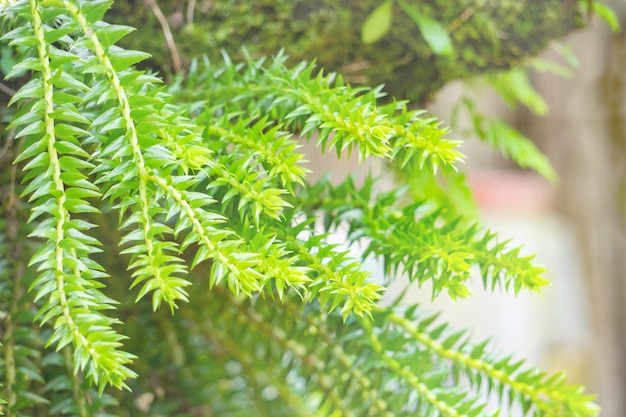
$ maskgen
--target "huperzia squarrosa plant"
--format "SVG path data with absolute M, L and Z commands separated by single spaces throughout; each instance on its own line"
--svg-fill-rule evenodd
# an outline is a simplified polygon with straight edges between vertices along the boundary
M 196 61 L 185 76 L 166 86 L 158 76 L 133 67 L 149 55 L 115 45 L 134 29 L 101 21 L 110 4 L 108 0 L 6 0 L 0 3 L 2 39 L 16 63 L 5 77 L 18 86 L 2 116 L 0 166 L 0 383 L 0 410 L 7 416 L 252 416 L 493 416 L 500 410 L 486 405 L 486 392 L 496 397 L 503 414 L 582 417 L 597 415 L 598 408 L 579 386 L 567 385 L 562 374 L 549 375 L 508 357 L 493 356 L 486 343 L 473 343 L 418 305 L 379 307 L 385 286 L 402 273 L 416 285 L 432 282 L 433 296 L 467 297 L 472 268 L 479 267 L 485 287 L 537 292 L 546 282 L 543 269 L 470 220 L 454 216 L 455 208 L 436 198 L 414 201 L 401 189 L 379 193 L 371 176 L 361 185 L 350 179 L 336 186 L 327 181 L 309 183 L 299 138 L 314 140 L 325 151 L 384 160 L 396 170 L 418 170 L 436 183 L 455 172 L 462 155 L 439 122 L 401 101 L 380 102 L 382 89 L 353 88 L 335 74 L 326 74 L 310 63 L 287 67 L 283 55 L 241 63 Z M 374 282 L 360 260 L 328 239 L 337 227 L 347 227 L 349 245 L 365 244 L 364 255 L 384 262 L 385 278 Z

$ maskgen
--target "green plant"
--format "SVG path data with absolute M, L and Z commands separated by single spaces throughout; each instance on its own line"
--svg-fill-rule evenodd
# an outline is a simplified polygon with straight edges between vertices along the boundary
M 463 158 L 439 121 L 396 101 L 381 105 L 382 89 L 352 88 L 334 73 L 316 72 L 312 63 L 286 68 L 284 55 L 234 65 L 226 54 L 222 65 L 198 59 L 186 75 L 165 86 L 157 76 L 133 68 L 148 55 L 115 46 L 133 28 L 101 22 L 110 0 L 7 0 L 0 2 L 4 28 L 2 38 L 18 58 L 6 78 L 24 80 L 10 100 L 9 123 L 2 126 L 0 254 L 1 370 L 4 415 L 177 415 L 264 415 L 393 416 L 410 415 L 483 416 L 499 414 L 485 405 L 484 391 L 494 395 L 503 409 L 534 416 L 596 416 L 598 408 L 579 386 L 566 385 L 564 374 L 549 375 L 510 358 L 491 355 L 486 342 L 474 344 L 419 306 L 377 306 L 387 283 L 399 274 L 407 274 L 414 284 L 433 283 L 433 296 L 467 297 L 472 266 L 479 266 L 485 287 L 538 291 L 546 282 L 543 269 L 470 220 L 453 215 L 456 208 L 435 197 L 416 201 L 402 191 L 377 192 L 370 176 L 362 186 L 350 179 L 338 185 L 308 182 L 297 137 L 313 138 L 323 150 L 382 159 L 399 171 L 415 169 L 439 185 L 439 175 L 455 178 L 456 163 Z M 349 252 L 328 241 L 329 232 L 347 226 L 350 245 L 365 245 L 364 258 L 374 256 L 385 263 L 385 279 L 377 284 Z
M 413 21 L 417 26 L 424 40 L 434 53 L 440 55 L 451 55 L 454 49 L 449 33 L 443 25 L 421 11 L 419 6 L 400 0 L 385 0 L 369 15 L 362 28 L 362 39 L 364 43 L 372 43 L 377 41 L 387 34 L 391 28 L 393 17 L 393 6 L 396 2 L 400 7 Z

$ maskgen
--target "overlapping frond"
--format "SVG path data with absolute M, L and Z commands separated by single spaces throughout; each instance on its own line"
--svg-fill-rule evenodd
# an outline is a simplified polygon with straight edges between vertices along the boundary
M 473 345 L 467 336 L 467 331 L 451 331 L 448 325 L 437 323 L 437 314 L 424 314 L 414 305 L 400 313 L 391 311 L 382 312 L 386 317 L 385 322 L 389 322 L 429 352 L 447 361 L 451 367 L 451 374 L 455 383 L 461 384 L 466 380 L 474 391 L 496 396 L 501 407 L 511 410 L 521 410 L 522 414 L 536 417 L 565 415 L 576 416 L 588 416 L 598 414 L 600 408 L 592 401 L 596 396 L 585 394 L 581 385 L 566 385 L 566 375 L 561 372 L 550 375 L 535 368 L 526 366 L 523 360 L 516 360 L 511 356 L 501 357 L 488 352 L 488 342 Z
M 42 393 L 44 380 L 42 356 L 44 337 L 32 323 L 36 310 L 32 305 L 26 291 L 33 278 L 33 273 L 27 270 L 26 266 L 33 249 L 25 236 L 33 229 L 25 223 L 24 213 L 19 209 L 20 203 L 17 197 L 21 187 L 16 182 L 16 171 L 5 168 L 10 166 L 12 154 L 8 151 L 0 156 L 0 354 L 0 374 L 3 378 L 0 388 L 0 413 L 6 409 L 9 416 L 14 412 L 23 413 L 34 407 L 45 407 L 49 402 Z
M 378 101 L 384 94 L 381 87 L 373 89 L 352 87 L 344 82 L 336 73 L 325 74 L 313 64 L 302 63 L 292 68 L 285 67 L 286 56 L 279 54 L 269 63 L 263 58 L 256 61 L 249 59 L 245 65 L 234 65 L 226 55 L 224 65 L 217 65 L 206 60 L 197 62 L 179 98 L 188 102 L 189 108 L 200 113 L 236 115 L 244 111 L 247 118 L 270 117 L 281 122 L 281 127 L 293 133 L 311 138 L 315 132 L 316 143 L 324 151 L 335 150 L 338 156 L 357 150 L 360 160 L 373 156 L 393 160 L 402 165 L 412 158 L 416 158 L 420 165 L 436 171 L 439 166 L 451 166 L 464 158 L 457 148 L 459 142 L 444 137 L 450 132 L 435 118 L 425 116 L 422 110 L 408 110 L 406 101 L 395 101 L 386 105 L 379 105 Z M 181 84 L 175 84 L 174 91 L 181 91 Z
M 537 147 L 532 141 L 512 126 L 500 119 L 491 119 L 480 112 L 476 109 L 474 103 L 468 99 L 464 99 L 463 105 L 467 111 L 468 115 L 471 119 L 473 128 L 473 134 L 481 140 L 502 153 L 502 155 L 512 160 L 520 167 L 531 169 L 537 172 L 553 183 L 557 182 L 557 174 L 547 158 Z
M 45 385 L 41 393 L 48 401 L 45 406 L 45 411 L 51 415 L 67 415 L 83 417 L 96 416 L 110 417 L 106 410 L 117 404 L 116 399 L 106 392 L 99 393 L 91 384 L 85 381 L 82 374 L 73 372 L 74 364 L 72 349 L 68 346 L 59 351 L 46 351 L 41 361 L 44 368 Z
M 168 336 L 166 341 L 156 333 L 151 334 L 150 341 L 166 352 L 155 378 L 157 385 L 168 378 L 168 372 L 175 372 L 177 385 L 182 390 L 169 392 L 161 401 L 155 401 L 154 410 L 163 410 L 164 404 L 177 404 L 176 412 L 207 412 L 206 404 L 220 404 L 220 415 L 230 416 L 257 415 L 287 416 L 291 415 L 314 416 L 333 415 L 356 416 L 478 416 L 517 415 L 542 416 L 567 415 L 579 417 L 597 414 L 597 408 L 578 386 L 565 384 L 563 374 L 548 375 L 508 357 L 504 358 L 489 352 L 486 342 L 475 344 L 470 342 L 466 331 L 452 332 L 447 325 L 437 323 L 436 314 L 425 314 L 421 308 L 395 306 L 377 310 L 372 319 L 344 320 L 339 311 L 321 315 L 316 305 L 288 302 L 282 303 L 257 297 L 241 300 L 219 288 L 214 292 L 201 295 L 198 301 L 208 308 L 196 308 L 193 302 L 182 307 L 177 319 L 159 323 Z M 487 404 L 489 396 L 496 398 L 498 406 Z M 234 399 L 222 404 L 215 398 Z M 137 388 L 140 392 L 148 388 L 141 384 Z M 185 343 L 186 338 L 195 338 L 193 343 Z

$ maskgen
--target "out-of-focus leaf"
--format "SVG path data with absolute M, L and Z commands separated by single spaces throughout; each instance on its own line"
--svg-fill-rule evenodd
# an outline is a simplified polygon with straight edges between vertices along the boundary
M 436 55 L 451 55 L 454 49 L 451 38 L 443 25 L 420 11 L 415 7 L 401 0 L 399 4 L 402 8 L 411 18 L 417 25 L 425 41 Z
M 362 41 L 367 44 L 370 44 L 375 42 L 382 38 L 390 29 L 392 20 L 393 4 L 392 0 L 387 0 L 381 4 L 368 16 L 363 25 L 362 30 Z

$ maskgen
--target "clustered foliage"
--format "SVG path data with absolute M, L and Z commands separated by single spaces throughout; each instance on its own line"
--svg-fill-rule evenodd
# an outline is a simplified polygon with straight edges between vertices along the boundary
M 598 410 L 579 386 L 566 385 L 563 374 L 549 375 L 510 359 L 491 354 L 486 343 L 472 344 L 463 332 L 454 332 L 418 305 L 378 307 L 386 283 L 403 273 L 416 283 L 433 282 L 433 298 L 446 291 L 452 298 L 468 296 L 471 268 L 478 266 L 485 286 L 537 291 L 546 283 L 542 269 L 482 228 L 449 215 L 450 211 L 432 201 L 414 201 L 400 190 L 377 194 L 372 177 L 359 186 L 352 178 L 336 186 L 327 181 L 310 184 L 299 147 L 300 136 L 316 141 L 324 151 L 382 159 L 399 169 L 411 167 L 429 176 L 452 175 L 462 157 L 438 121 L 395 101 L 380 105 L 381 89 L 352 88 L 334 74 L 326 74 L 305 63 L 287 69 L 283 55 L 243 63 L 196 61 L 187 74 L 166 87 L 157 76 L 134 68 L 147 54 L 115 46 L 132 28 L 100 21 L 110 4 L 108 0 L 22 0 L 0 2 L 4 25 L 2 41 L 13 49 L 17 62 L 6 78 L 24 81 L 11 100 L 14 109 L 2 131 L 0 244 L 1 410 L 6 416 L 51 415 L 388 416 L 416 415 L 495 416 L 500 412 L 486 405 L 484 393 L 492 393 L 506 413 L 540 416 L 591 416 Z M 330 233 L 346 226 L 351 246 L 366 245 L 362 260 L 328 240 Z M 384 261 L 386 277 L 376 283 L 361 266 L 367 256 Z

